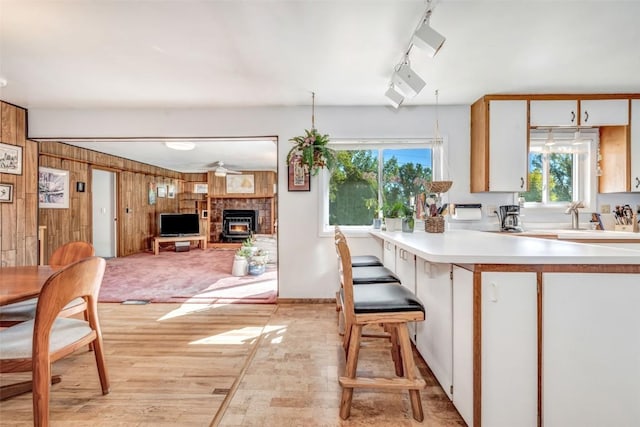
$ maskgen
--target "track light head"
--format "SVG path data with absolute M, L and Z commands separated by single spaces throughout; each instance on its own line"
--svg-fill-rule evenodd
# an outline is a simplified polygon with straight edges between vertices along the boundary
M 396 91 L 396 90 L 393 84 L 391 84 L 389 88 L 386 92 L 385 95 L 388 99 L 390 103 L 393 107 L 397 109 L 401 105 L 404 100 L 404 99 L 403 95 Z
M 416 30 L 412 39 L 412 44 L 426 51 L 430 57 L 434 57 L 440 49 L 446 40 L 444 36 L 443 36 L 431 27 L 429 21 L 430 11 L 427 12 L 427 16 L 420 27 Z
M 394 73 L 392 77 L 392 83 L 395 89 L 400 91 L 405 97 L 414 97 L 423 89 L 426 84 L 410 67 L 409 62 L 406 61 L 400 65 Z

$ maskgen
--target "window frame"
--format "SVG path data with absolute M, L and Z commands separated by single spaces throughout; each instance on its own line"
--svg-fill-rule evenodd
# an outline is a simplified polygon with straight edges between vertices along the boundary
M 446 163 L 448 142 L 446 137 L 439 138 L 399 139 L 384 139 L 380 138 L 364 140 L 365 139 L 352 140 L 344 139 L 332 140 L 329 145 L 333 150 L 368 150 L 425 148 L 432 149 L 432 174 L 434 178 L 442 179 Z M 333 236 L 335 227 L 329 224 L 329 184 L 332 173 L 324 167 L 318 175 L 319 199 L 319 237 Z M 372 225 L 340 225 L 341 232 L 349 236 L 358 237 L 367 237 L 372 229 Z M 378 178 L 382 177 L 382 166 L 380 153 L 379 155 L 378 166 L 379 173 Z M 438 140 L 442 143 L 437 144 Z

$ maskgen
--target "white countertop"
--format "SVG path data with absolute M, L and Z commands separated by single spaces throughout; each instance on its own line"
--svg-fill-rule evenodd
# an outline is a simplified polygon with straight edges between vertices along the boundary
M 517 237 L 506 234 L 467 230 L 448 230 L 443 233 L 427 233 L 419 230 L 412 233 L 377 231 L 370 232 L 373 236 L 393 242 L 401 248 L 413 253 L 419 257 L 432 262 L 470 264 L 633 264 L 640 265 L 640 251 L 603 246 L 521 236 Z
M 518 234 L 526 236 L 529 235 L 537 235 L 541 236 L 546 235 L 552 235 L 557 236 L 558 239 L 571 240 L 640 240 L 640 233 L 615 231 L 599 230 L 581 230 L 559 229 L 533 229 L 531 230 L 526 230 L 523 232 Z

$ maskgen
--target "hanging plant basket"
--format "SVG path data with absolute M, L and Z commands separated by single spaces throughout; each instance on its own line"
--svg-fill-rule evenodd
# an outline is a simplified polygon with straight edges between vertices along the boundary
M 313 128 L 309 130 L 305 130 L 305 135 L 292 137 L 289 141 L 294 143 L 295 145 L 289 152 L 287 156 L 287 163 L 290 164 L 292 160 L 299 161 L 301 165 L 305 167 L 312 175 L 316 175 L 321 168 L 333 169 L 335 162 L 335 152 L 327 146 L 329 141 L 329 136 L 320 134 L 317 130 Z
M 444 193 L 448 191 L 451 187 L 453 183 L 452 181 L 433 181 L 425 183 L 425 188 L 426 192 L 430 194 L 439 193 Z
M 336 162 L 336 156 L 334 151 L 328 147 L 329 139 L 329 135 L 325 134 L 320 134 L 315 128 L 315 93 L 312 91 L 312 124 L 311 129 L 306 129 L 304 135 L 293 137 L 289 141 L 295 144 L 288 153 L 287 158 L 287 162 L 290 166 L 293 160 L 297 162 L 313 175 L 317 175 L 321 168 L 333 169 Z

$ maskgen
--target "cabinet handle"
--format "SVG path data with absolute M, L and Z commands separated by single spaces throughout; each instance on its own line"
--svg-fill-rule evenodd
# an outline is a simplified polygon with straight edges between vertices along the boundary
M 585 111 L 584 118 L 585 116 L 584 121 L 584 123 L 587 123 L 589 118 L 589 116 L 588 111 Z
M 574 123 L 576 118 L 576 116 L 575 111 L 571 111 L 571 123 Z
M 635 179 L 636 181 L 635 189 L 636 187 L 636 189 L 639 188 L 640 184 L 640 180 L 637 176 Z
M 525 182 L 523 177 L 521 177 L 521 183 L 520 188 L 523 189 L 524 187 Z

